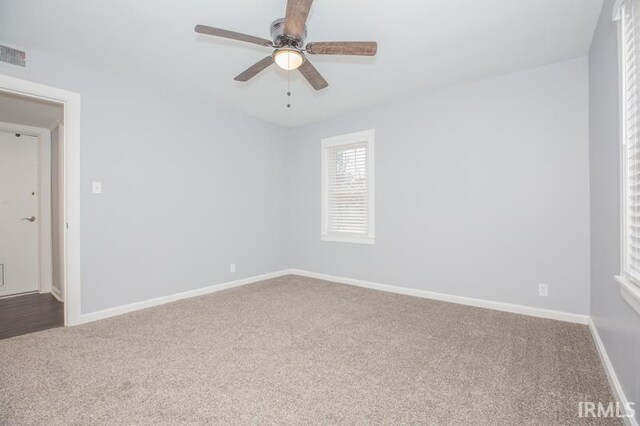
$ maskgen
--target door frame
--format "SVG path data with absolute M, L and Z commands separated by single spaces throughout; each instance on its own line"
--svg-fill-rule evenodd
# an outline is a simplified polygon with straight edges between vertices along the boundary
M 51 292 L 53 277 L 52 237 L 51 204 L 51 133 L 49 129 L 10 123 L 0 122 L 0 132 L 15 133 L 37 137 L 37 143 L 37 207 L 36 215 L 37 231 L 38 288 L 39 293 L 47 293 Z
M 77 93 L 5 75 L 0 73 L 0 91 L 61 104 L 64 109 L 64 138 L 63 142 L 64 155 L 63 174 L 64 172 L 63 199 L 64 210 L 63 221 L 66 229 L 62 236 L 63 246 L 64 269 L 63 280 L 65 326 L 71 326 L 81 323 L 81 279 L 80 246 L 80 129 L 81 95 Z

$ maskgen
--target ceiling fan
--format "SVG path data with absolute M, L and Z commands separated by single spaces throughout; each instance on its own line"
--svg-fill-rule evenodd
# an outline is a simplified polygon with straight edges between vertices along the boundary
M 312 55 L 343 55 L 374 56 L 377 51 L 377 42 L 311 42 L 304 47 L 307 31 L 305 25 L 313 0 L 288 0 L 285 18 L 278 19 L 273 22 L 270 29 L 272 40 L 203 25 L 197 25 L 194 30 L 199 33 L 251 43 L 275 49 L 272 55 L 267 56 L 235 77 L 236 81 L 246 82 L 274 63 L 286 70 L 293 70 L 298 69 L 315 90 L 320 90 L 329 86 L 327 82 L 305 56 L 305 52 Z

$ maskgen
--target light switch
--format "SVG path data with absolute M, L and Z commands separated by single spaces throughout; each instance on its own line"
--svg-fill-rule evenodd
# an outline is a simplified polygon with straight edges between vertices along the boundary
M 101 192 L 101 182 L 95 181 L 93 181 L 92 184 L 92 193 L 96 194 L 100 194 Z

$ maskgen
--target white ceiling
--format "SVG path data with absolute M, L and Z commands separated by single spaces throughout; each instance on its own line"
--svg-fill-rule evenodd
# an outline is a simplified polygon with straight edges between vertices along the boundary
M 8 93 L 0 92 L 0 121 L 15 124 L 45 128 L 51 128 L 57 123 L 63 123 L 64 114 L 62 105 L 40 100 L 23 97 Z
M 270 49 L 234 41 L 196 35 L 192 28 L 199 23 L 268 38 L 270 21 L 284 16 L 285 0 L 56 0 L 1 0 L 0 24 L 2 41 L 30 49 L 46 50 L 139 79 L 168 87 L 187 95 L 207 100 L 217 105 L 291 127 L 411 94 L 419 89 L 430 89 L 554 62 L 587 54 L 602 0 L 315 0 L 308 21 L 308 41 L 355 40 L 376 40 L 379 45 L 377 58 L 366 58 L 314 56 L 310 59 L 331 85 L 325 90 L 315 93 L 297 72 L 291 73 L 292 109 L 286 109 L 287 73 L 273 66 L 248 83 L 234 82 L 233 77 L 270 53 Z

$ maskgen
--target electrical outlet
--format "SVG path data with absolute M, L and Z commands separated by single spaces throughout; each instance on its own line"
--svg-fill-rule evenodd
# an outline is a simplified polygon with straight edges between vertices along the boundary
M 548 296 L 548 285 L 546 284 L 539 284 L 538 288 L 539 294 L 539 296 L 546 297 Z
M 229 269 L 230 273 L 235 273 L 236 271 L 236 265 L 234 264 L 230 264 L 230 268 Z

